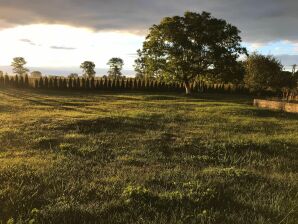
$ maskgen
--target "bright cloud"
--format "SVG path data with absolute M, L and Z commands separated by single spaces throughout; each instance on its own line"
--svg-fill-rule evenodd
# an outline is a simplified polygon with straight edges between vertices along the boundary
M 41 24 L 37 25 L 29 25 L 6 29 L 0 31 L 0 47 L 1 51 L 0 60 L 0 65 L 9 65 L 14 57 L 19 56 L 25 57 L 30 67 L 79 67 L 80 63 L 86 60 L 94 61 L 97 67 L 103 68 L 107 67 L 106 62 L 112 57 L 120 57 L 124 59 L 125 63 L 125 69 L 131 69 L 135 58 L 133 55 L 137 49 L 141 47 L 144 37 L 123 32 L 93 32 L 92 30 L 62 25 L 46 25 Z

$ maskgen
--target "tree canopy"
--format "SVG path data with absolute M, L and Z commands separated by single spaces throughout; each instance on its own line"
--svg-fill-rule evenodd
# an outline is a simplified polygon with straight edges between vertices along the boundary
M 122 75 L 121 71 L 123 67 L 124 63 L 122 59 L 117 57 L 114 57 L 110 59 L 107 64 L 108 65 L 110 66 L 108 73 L 108 76 L 112 78 L 118 78 Z
M 96 73 L 95 70 L 95 66 L 94 62 L 90 61 L 84 61 L 80 66 L 81 69 L 82 67 L 83 71 L 83 76 L 86 77 L 90 78 L 94 77 Z
M 30 70 L 24 67 L 27 63 L 23 57 L 14 57 L 11 65 L 13 68 L 13 72 L 18 75 L 24 75 Z
M 70 73 L 68 76 L 68 78 L 78 78 L 80 76 L 76 73 Z
M 182 16 L 166 17 L 158 25 L 154 25 L 149 29 L 149 33 L 144 42 L 142 50 L 138 51 L 139 56 L 135 66 L 137 72 L 142 72 L 149 76 L 161 76 L 168 80 L 183 81 L 188 94 L 190 90 L 189 82 L 193 81 L 199 75 L 215 75 L 224 80 L 234 80 L 229 75 L 236 76 L 232 69 L 237 63 L 237 58 L 242 54 L 246 54 L 246 49 L 240 46 L 241 40 L 239 35 L 240 31 L 235 27 L 223 20 L 212 17 L 210 13 L 205 12 L 199 13 L 191 12 L 187 12 Z
M 34 78 L 38 78 L 42 77 L 42 73 L 39 71 L 32 71 L 30 75 L 30 76 Z
M 249 56 L 245 62 L 245 74 L 244 81 L 247 87 L 253 92 L 259 93 L 265 90 L 272 89 L 277 89 L 282 84 L 280 84 L 283 66 L 281 64 L 279 60 L 270 55 L 267 56 L 255 53 L 254 53 Z
M 282 90 L 282 89 L 286 89 L 289 90 L 294 89 L 298 87 L 298 76 L 292 73 L 293 72 L 285 71 L 281 71 L 279 78 L 278 76 L 276 81 L 277 87 L 277 89 Z

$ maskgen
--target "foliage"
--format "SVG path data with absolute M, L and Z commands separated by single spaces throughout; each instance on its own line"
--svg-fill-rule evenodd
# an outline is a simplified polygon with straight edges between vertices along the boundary
M 294 89 L 298 88 L 298 75 L 293 74 L 290 72 L 286 71 L 282 71 L 280 75 L 278 76 L 276 81 L 274 82 L 278 83 L 278 88 L 280 89 L 284 88 L 289 89 Z
M 142 54 L 144 53 L 139 49 L 137 51 L 138 58 L 135 61 L 134 67 L 135 71 L 136 72 L 135 77 L 139 79 L 154 79 L 159 75 L 155 73 L 154 74 L 154 70 L 151 65 L 153 64 L 149 64 L 149 59 L 145 57 L 146 56 Z
M 35 78 L 41 78 L 42 77 L 42 73 L 39 71 L 33 71 L 30 73 L 30 77 Z
M 267 56 L 255 53 L 251 54 L 245 62 L 245 73 L 244 82 L 252 92 L 260 93 L 265 90 L 272 89 L 276 89 L 281 87 L 279 82 L 280 78 L 283 73 L 281 72 L 283 67 L 277 59 L 270 55 Z
M 215 67 L 210 73 L 201 75 L 199 77 L 212 82 L 213 83 L 229 83 L 238 84 L 243 83 L 244 76 L 245 74 L 245 70 L 244 63 L 241 61 L 232 60 L 230 61 L 226 60 L 228 61 L 222 61 L 220 65 Z
M 124 63 L 122 59 L 120 58 L 114 57 L 110 59 L 107 64 L 108 65 L 110 66 L 108 73 L 108 77 L 111 78 L 112 78 L 116 79 L 121 77 L 122 75 L 121 71 L 123 67 Z
M 78 78 L 80 76 L 76 73 L 70 73 L 68 76 L 68 78 Z
M 26 74 L 26 73 L 30 70 L 24 67 L 27 63 L 23 57 L 16 57 L 14 58 L 13 59 L 13 63 L 12 61 L 11 65 L 13 68 L 13 72 L 16 74 L 21 76 Z
M 151 27 L 144 43 L 142 51 L 138 51 L 139 58 L 137 59 L 135 68 L 138 73 L 144 73 L 150 76 L 160 76 L 165 77 L 167 81 L 174 80 L 184 82 L 187 94 L 189 91 L 189 83 L 195 79 L 199 75 L 213 74 L 225 80 L 233 81 L 236 73 L 231 71 L 232 67 L 237 65 L 236 60 L 240 55 L 246 53 L 246 49 L 242 48 L 240 44 L 241 40 L 239 36 L 240 31 L 235 27 L 225 21 L 211 17 L 210 13 L 204 12 L 200 14 L 192 12 L 186 12 L 183 17 L 177 16 L 164 18 L 160 24 Z M 226 77 L 221 77 L 223 72 Z
M 95 64 L 93 62 L 89 61 L 84 61 L 80 66 L 81 69 L 82 67 L 83 71 L 83 76 L 86 77 L 90 77 L 88 78 L 94 77 L 96 73 L 95 70 Z

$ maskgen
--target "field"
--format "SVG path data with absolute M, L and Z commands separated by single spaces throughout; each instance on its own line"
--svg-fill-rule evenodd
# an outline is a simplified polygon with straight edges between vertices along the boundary
M 298 219 L 297 207 L 298 203 L 298 115 L 258 109 L 252 106 L 252 99 L 244 96 L 209 94 L 187 97 L 182 95 L 149 93 L 75 92 L 0 89 L 0 221 L 12 223 L 204 223 L 254 224 L 258 223 L 295 224 Z

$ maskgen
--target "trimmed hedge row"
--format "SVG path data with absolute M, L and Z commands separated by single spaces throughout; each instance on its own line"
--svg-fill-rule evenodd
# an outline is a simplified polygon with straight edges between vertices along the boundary
M 2 75 L 0 78 L 0 86 L 5 87 L 28 88 L 48 89 L 81 90 L 105 90 L 118 91 L 125 90 L 148 91 L 165 91 L 184 92 L 185 90 L 183 83 L 176 82 L 168 84 L 168 83 L 156 81 L 157 80 L 148 80 L 132 78 L 120 79 L 96 78 L 74 78 L 54 77 L 30 78 L 26 75 L 27 76 L 14 76 Z M 190 85 L 193 92 L 223 92 L 248 93 L 248 91 L 243 85 L 221 84 L 208 84 L 201 81 L 199 82 L 195 82 Z
M 0 87 L 28 87 L 30 86 L 29 81 L 29 79 L 27 75 L 25 76 L 12 76 L 4 75 L 6 76 L 0 75 Z

